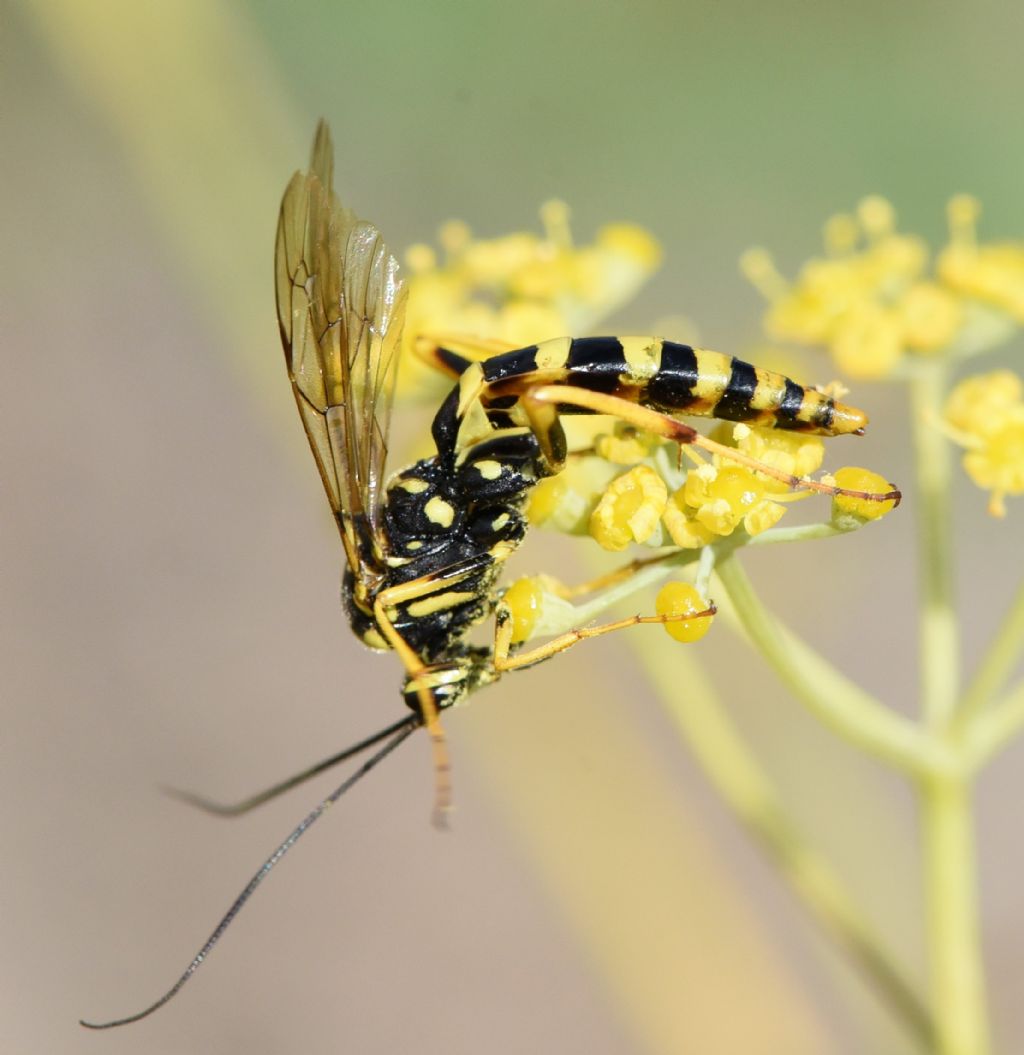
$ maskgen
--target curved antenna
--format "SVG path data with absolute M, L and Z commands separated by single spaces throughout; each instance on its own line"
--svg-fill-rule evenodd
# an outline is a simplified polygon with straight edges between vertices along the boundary
M 93 1030 L 107 1029 L 136 1022 L 148 1016 L 169 1002 L 183 987 L 200 967 L 243 907 L 273 868 L 323 813 L 421 726 L 422 720 L 418 714 L 411 714 L 401 723 L 401 730 L 310 812 L 268 858 L 231 905 L 207 940 L 177 981 L 163 996 L 140 1012 L 120 1019 L 99 1023 L 80 1020 L 80 1025 Z
M 237 803 L 223 804 L 191 791 L 168 786 L 160 788 L 164 794 L 216 816 L 232 817 L 241 815 L 304 783 L 323 772 L 359 754 L 408 726 L 410 719 L 406 716 L 393 724 L 292 776 Z

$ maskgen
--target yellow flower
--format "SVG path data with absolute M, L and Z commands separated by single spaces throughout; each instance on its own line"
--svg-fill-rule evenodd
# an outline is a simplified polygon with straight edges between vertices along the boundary
M 629 465 L 641 462 L 650 455 L 657 442 L 655 437 L 639 432 L 618 422 L 613 432 L 597 436 L 594 449 L 598 456 L 614 464 Z
M 938 258 L 937 269 L 943 281 L 960 294 L 995 305 L 1019 321 L 1024 321 L 1024 243 L 1013 242 L 978 245 L 975 229 L 981 206 L 972 196 L 959 195 L 949 202 L 950 243 Z
M 646 542 L 656 533 L 668 496 L 666 484 L 653 469 L 644 465 L 638 465 L 615 479 L 605 492 L 591 516 L 590 532 L 604 549 L 616 551 L 624 549 L 632 542 Z
M 564 469 L 556 475 L 542 479 L 531 491 L 527 501 L 526 516 L 533 526 L 547 526 L 568 534 L 589 534 L 592 514 L 601 497 L 620 471 L 619 467 L 600 458 L 590 457 L 574 457 L 569 459 Z
M 947 399 L 944 413 L 947 421 L 955 428 L 964 432 L 984 435 L 1000 425 L 1003 417 L 1021 403 L 1024 386 L 1018 376 L 1009 370 L 1001 370 L 968 378 L 958 384 Z
M 412 344 L 422 334 L 459 334 L 467 337 L 497 339 L 511 347 L 520 347 L 550 338 L 585 333 L 628 300 L 657 268 L 662 254 L 656 240 L 640 227 L 622 223 L 601 228 L 592 244 L 575 246 L 570 235 L 568 208 L 561 202 L 548 202 L 541 210 L 544 234 L 519 232 L 491 239 L 475 239 L 468 226 L 457 220 L 443 225 L 439 237 L 444 253 L 443 262 L 430 246 L 413 245 L 406 254 L 409 291 L 399 382 L 403 394 L 436 400 L 449 384 L 418 360 Z
M 857 498 L 847 495 L 836 495 L 833 499 L 833 520 L 840 520 L 846 517 L 852 517 L 859 521 L 877 520 L 893 510 L 897 504 L 895 500 L 881 501 Z M 872 494 L 884 494 L 892 489 L 892 484 L 875 472 L 857 467 L 845 467 L 838 470 L 830 480 L 835 485 L 851 491 L 859 491 Z
M 1008 495 L 1018 495 L 1024 493 L 1024 406 L 1004 419 L 999 426 L 988 434 L 980 448 L 966 451 L 963 461 L 964 469 L 977 485 L 992 492 L 988 509 L 992 516 L 1004 517 L 1006 513 L 1004 498 Z
M 700 595 L 696 587 L 689 583 L 674 581 L 663 585 L 656 598 L 656 611 L 658 615 L 671 617 L 673 621 L 664 623 L 665 631 L 676 640 L 685 643 L 693 642 L 703 637 L 709 631 L 714 615 L 714 610 Z M 681 616 L 696 616 L 696 618 L 678 618 Z
M 944 415 L 947 430 L 957 442 L 966 448 L 963 460 L 963 467 L 976 485 L 991 492 L 988 512 L 997 517 L 1005 516 L 1005 496 L 1024 494 L 1024 386 L 1015 374 L 1004 370 L 968 378 L 956 386 L 947 400 Z
M 771 338 L 826 347 L 843 371 L 857 378 L 889 377 L 907 357 L 933 355 L 951 346 L 965 324 L 965 301 L 986 300 L 1024 319 L 1024 246 L 977 246 L 974 237 L 975 202 L 962 197 L 950 203 L 951 241 L 939 256 L 932 274 L 928 248 L 919 238 L 896 232 L 894 210 L 887 200 L 874 196 L 862 200 L 855 216 L 840 213 L 825 224 L 826 256 L 809 260 L 791 284 L 778 273 L 767 251 L 751 250 L 742 258 L 741 267 L 768 302 L 764 328 Z
M 740 452 L 770 467 L 788 475 L 800 477 L 809 475 L 817 471 L 824 461 L 825 449 L 823 441 L 818 437 L 789 430 L 753 428 L 741 423 L 733 425 L 722 423 L 713 434 L 719 442 L 736 447 Z M 765 491 L 779 495 L 786 494 L 789 490 L 788 485 L 770 477 L 762 477 Z M 728 459 L 715 456 L 715 464 L 729 464 Z

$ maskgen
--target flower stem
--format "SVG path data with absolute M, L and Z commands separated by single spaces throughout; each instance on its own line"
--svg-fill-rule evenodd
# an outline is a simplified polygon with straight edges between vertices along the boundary
M 954 726 L 960 676 L 959 630 L 954 597 L 954 572 L 950 509 L 951 460 L 947 440 L 935 426 L 944 398 L 949 367 L 937 361 L 921 365 L 910 381 L 918 500 L 917 519 L 920 559 L 921 621 L 919 641 L 923 722 L 936 742 L 944 744 L 960 765 L 926 776 L 919 784 L 923 819 L 924 877 L 932 1004 L 939 1055 L 986 1055 L 990 1047 L 978 919 L 971 789 L 966 743 Z
M 955 708 L 960 677 L 959 660 L 959 635 L 954 602 L 952 547 L 949 507 L 951 467 L 948 442 L 934 424 L 938 418 L 945 393 L 947 370 L 944 362 L 934 361 L 923 365 L 915 372 L 910 384 L 918 492 L 917 526 L 918 530 L 921 592 L 920 659 L 924 717 L 927 725 L 934 729 L 944 728 Z
M 881 936 L 871 925 L 827 861 L 809 844 L 788 815 L 773 784 L 745 742 L 697 661 L 667 642 L 652 643 L 636 637 L 631 642 L 641 655 L 672 721 L 706 777 L 737 818 L 762 845 L 777 866 L 780 873 L 820 928 L 844 950 L 924 1050 L 931 1050 L 934 1031 L 930 1014 L 911 980 Z M 688 686 L 685 694 L 679 691 L 680 682 Z
M 930 947 L 931 986 L 939 1055 L 985 1055 L 990 1049 L 985 1001 L 985 986 L 977 926 L 978 912 L 975 876 L 975 853 L 969 777 L 938 774 L 922 783 L 924 838 L 924 859 L 927 888 L 926 921 Z
M 955 722 L 958 729 L 964 729 L 991 700 L 1003 685 L 1015 666 L 1024 643 L 1024 584 L 1023 582 L 994 639 L 990 644 L 982 661 L 957 709 Z
M 977 771 L 1000 749 L 1005 746 L 1024 729 L 1024 679 L 1020 679 L 1001 700 L 975 719 L 966 731 L 971 771 Z
M 745 631 L 782 680 L 819 719 L 849 742 L 905 772 L 918 776 L 946 767 L 944 753 L 935 750 L 931 738 L 921 732 L 908 720 L 890 710 L 846 677 L 786 627 L 765 608 L 735 555 L 719 558 L 716 570 Z

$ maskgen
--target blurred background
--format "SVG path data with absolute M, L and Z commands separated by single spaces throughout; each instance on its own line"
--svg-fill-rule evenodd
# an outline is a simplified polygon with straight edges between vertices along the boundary
M 535 227 L 538 204 L 555 195 L 569 201 L 581 241 L 608 220 L 641 222 L 663 242 L 666 266 L 609 330 L 642 333 L 667 314 L 690 315 L 708 346 L 741 353 L 757 343 L 761 302 L 737 273 L 737 255 L 751 243 L 770 245 L 788 271 L 819 249 L 822 220 L 872 191 L 891 197 L 903 227 L 942 241 L 946 198 L 961 190 L 980 196 L 988 238 L 1024 234 L 1019 5 L 938 3 L 448 2 L 441 4 L 183 0 L 175 4 L 6 0 L 0 21 L 2 418 L 3 942 L 0 981 L 5 1047 L 14 1052 L 324 1052 L 853 1053 L 916 1050 L 874 994 L 822 937 L 705 784 L 642 675 L 644 644 L 611 639 L 505 681 L 449 721 L 457 806 L 450 833 L 432 829 L 430 753 L 416 740 L 344 801 L 278 870 L 188 990 L 151 1020 L 110 1034 L 86 1034 L 75 1020 L 126 1015 L 153 1000 L 176 977 L 253 870 L 321 793 L 309 787 L 234 823 L 207 818 L 160 795 L 160 784 L 185 785 L 228 800 L 252 792 L 398 717 L 399 664 L 356 645 L 337 603 L 341 553 L 288 391 L 274 318 L 270 268 L 278 202 L 322 115 L 333 123 L 341 192 L 400 249 L 458 216 L 483 236 Z M 924 983 L 916 819 L 910 789 L 817 726 L 723 626 L 698 647 L 701 665 L 783 792 L 790 809 Z M 843 669 L 908 714 L 915 711 L 913 499 L 876 530 L 746 562 L 764 595 Z M 979 788 L 984 929 L 996 1036 L 1008 1052 L 1024 1038 L 1024 911 L 1019 900 L 1021 745 L 1000 757 Z M 1020 572 L 1020 503 L 1003 525 L 984 517 L 985 497 L 962 481 L 957 528 L 968 664 L 996 623 Z M 874 418 L 857 460 L 907 481 L 907 414 L 896 390 L 860 384 L 851 398 Z M 574 544 L 536 537 L 518 567 L 584 578 Z M 679 694 L 702 691 L 691 653 L 680 661 Z M 806 359 L 806 379 L 829 380 L 826 364 Z M 412 409 L 401 426 L 416 435 L 428 413 Z

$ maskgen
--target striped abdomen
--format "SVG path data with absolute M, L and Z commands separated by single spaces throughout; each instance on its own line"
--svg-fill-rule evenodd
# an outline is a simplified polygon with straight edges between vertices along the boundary
M 576 386 L 630 400 L 663 412 L 707 416 L 765 426 L 828 435 L 860 433 L 867 422 L 866 414 L 785 377 L 723 354 L 653 337 L 560 338 L 493 357 L 480 364 L 485 389 L 480 394 L 485 405 L 500 406 L 532 385 L 555 383 Z M 572 412 L 572 407 L 563 407 L 561 412 Z

